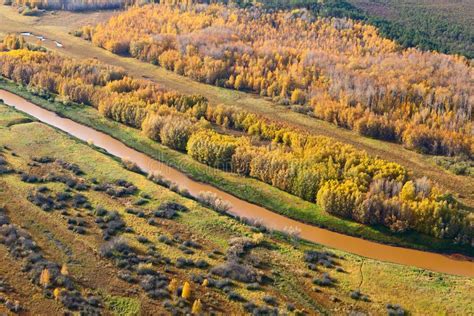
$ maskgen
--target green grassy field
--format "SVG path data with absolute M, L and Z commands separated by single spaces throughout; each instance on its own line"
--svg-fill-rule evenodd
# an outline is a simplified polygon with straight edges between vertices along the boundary
M 49 41 L 41 43 L 47 48 L 75 58 L 96 58 L 102 62 L 124 68 L 129 74 L 138 78 L 143 77 L 163 85 L 167 88 L 190 94 L 200 94 L 208 98 L 212 104 L 222 104 L 228 106 L 235 106 L 251 112 L 257 113 L 272 120 L 283 122 L 303 129 L 313 134 L 332 137 L 342 142 L 350 144 L 371 154 L 390 161 L 396 162 L 407 168 L 416 177 L 426 176 L 437 183 L 445 190 L 451 192 L 467 205 L 474 206 L 474 182 L 469 177 L 455 175 L 443 169 L 435 163 L 432 157 L 423 155 L 407 150 L 400 145 L 367 138 L 325 122 L 291 111 L 287 108 L 275 105 L 271 102 L 255 95 L 199 83 L 150 64 L 142 62 L 132 58 L 121 57 L 94 46 L 89 42 L 73 36 L 67 33 L 77 29 L 82 25 L 96 23 L 109 17 L 113 12 L 87 14 L 59 12 L 54 15 L 50 14 L 40 18 L 32 17 L 26 17 L 13 13 L 9 7 L 0 6 L 0 17 L 3 21 L 0 25 L 0 35 L 10 32 L 29 31 L 60 41 L 65 47 L 59 48 Z
M 261 270 L 272 277 L 273 282 L 263 286 L 263 291 L 248 291 L 241 282 L 235 282 L 234 290 L 248 299 L 260 305 L 265 294 L 278 298 L 280 311 L 286 309 L 285 302 L 293 302 L 298 309 L 305 309 L 308 313 L 345 314 L 360 312 L 378 315 L 386 313 L 385 304 L 390 303 L 399 304 L 413 314 L 443 314 L 468 315 L 474 312 L 474 305 L 470 296 L 474 289 L 474 278 L 451 276 L 368 259 L 320 246 L 302 242 L 292 245 L 285 241 L 283 236 L 276 234 L 265 234 L 264 239 L 267 246 L 254 248 L 252 255 L 266 262 Z M 116 210 L 133 231 L 121 234 L 137 249 L 144 250 L 144 246 L 135 240 L 136 236 L 146 236 L 160 253 L 174 260 L 183 255 L 177 247 L 166 245 L 157 241 L 157 236 L 178 234 L 181 238 L 195 240 L 204 247 L 188 257 L 194 259 L 204 258 L 212 265 L 221 264 L 223 257 L 213 259 L 206 256 L 213 248 L 225 252 L 232 237 L 247 236 L 252 237 L 255 233 L 248 227 L 226 216 L 220 215 L 149 181 L 142 175 L 126 171 L 118 161 L 86 144 L 43 124 L 21 120 L 25 116 L 12 109 L 0 104 L 0 133 L 1 145 L 9 147 L 0 153 L 13 169 L 38 174 L 52 171 L 54 164 L 31 165 L 31 157 L 51 156 L 77 164 L 84 173 L 81 177 L 89 183 L 94 177 L 100 183 L 121 179 L 134 183 L 139 192 L 131 196 L 120 198 L 112 198 L 104 193 L 91 190 L 81 191 L 94 206 L 98 205 Z M 82 291 L 93 293 L 104 299 L 106 313 L 121 315 L 145 314 L 152 310 L 157 313 L 164 312 L 161 302 L 148 298 L 138 286 L 127 284 L 117 278 L 118 268 L 96 254 L 102 241 L 97 230 L 89 225 L 85 235 L 78 235 L 67 229 L 64 218 L 56 212 L 46 212 L 27 201 L 27 196 L 41 185 L 46 185 L 52 192 L 61 192 L 65 186 L 60 183 L 35 184 L 22 182 L 17 174 L 0 175 L 0 200 L 7 210 L 12 222 L 28 230 L 50 261 L 68 262 L 70 274 L 80 285 Z M 0 245 L 0 272 L 9 267 L 2 276 L 14 287 L 15 291 L 7 294 L 19 300 L 31 314 L 62 313 L 60 304 L 43 296 L 39 287 L 33 286 L 24 274 L 18 272 L 21 265 L 5 253 L 5 246 Z M 148 204 L 140 208 L 147 214 L 165 201 L 177 201 L 191 209 L 173 220 L 160 220 L 159 225 L 150 226 L 146 220 L 125 212 L 125 208 L 144 193 L 150 196 Z M 193 284 L 193 297 L 201 297 L 206 306 L 212 306 L 218 311 L 242 313 L 241 304 L 230 302 L 222 291 Z M 303 259 L 303 250 L 331 251 L 340 258 L 336 260 L 345 273 L 320 266 L 317 271 L 309 271 Z M 312 285 L 311 278 L 320 276 L 325 271 L 338 281 L 331 288 Z M 191 273 L 201 273 L 195 268 L 182 270 L 169 266 L 180 282 L 189 280 Z M 350 299 L 350 291 L 358 289 L 369 298 L 368 302 Z M 82 217 L 88 222 L 94 220 L 86 212 Z M 85 212 L 79 209 L 70 209 L 74 213 Z M 153 266 L 159 271 L 163 271 L 164 266 Z M 0 312 L 6 311 L 4 306 L 0 304 Z
M 446 240 L 441 240 L 414 233 L 399 235 L 391 233 L 388 229 L 370 227 L 333 216 L 323 211 L 315 204 L 306 201 L 259 181 L 214 169 L 210 172 L 209 167 L 193 160 L 190 156 L 170 149 L 143 136 L 139 131 L 108 119 L 100 115 L 94 108 L 85 106 L 65 106 L 60 103 L 53 103 L 39 97 L 35 96 L 13 84 L 4 81 L 0 83 L 0 87 L 17 94 L 45 108 L 53 111 L 63 116 L 108 134 L 129 146 L 186 173 L 193 179 L 207 183 L 252 203 L 263 206 L 271 210 L 294 219 L 346 234 L 384 243 L 426 250 L 446 252 L 459 252 L 472 255 L 474 250 L 470 247 L 454 245 Z

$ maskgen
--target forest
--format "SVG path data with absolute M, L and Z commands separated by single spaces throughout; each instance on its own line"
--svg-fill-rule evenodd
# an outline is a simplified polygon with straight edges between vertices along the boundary
M 323 1 L 297 0 L 286 1 L 282 0 L 261 0 L 257 2 L 268 9 L 285 9 L 306 8 L 318 16 L 329 17 L 348 18 L 361 21 L 377 27 L 382 36 L 393 40 L 405 48 L 414 47 L 427 51 L 436 51 L 448 54 L 458 54 L 472 59 L 474 55 L 474 31 L 472 27 L 472 4 L 465 0 L 455 2 L 440 0 L 430 1 L 422 0 L 418 2 L 398 0 L 327 0 Z M 253 6 L 253 1 L 242 0 L 236 2 L 243 7 Z
M 128 0 L 56 0 L 52 1 L 36 0 L 2 0 L 5 5 L 15 5 L 22 9 L 18 11 L 24 15 L 34 15 L 41 14 L 41 10 L 61 10 L 76 11 L 118 9 L 134 5 L 143 5 L 149 3 L 165 3 L 169 4 L 186 3 L 221 3 L 245 8 L 256 6 L 272 9 L 291 9 L 306 8 L 316 15 L 322 17 L 351 18 L 375 26 L 382 36 L 394 40 L 404 48 L 415 47 L 425 51 L 436 51 L 448 54 L 458 54 L 472 59 L 474 55 L 474 31 L 471 27 L 472 23 L 467 12 L 472 12 L 472 5 L 466 0 L 455 4 L 440 0 L 432 2 L 422 1 L 413 6 L 411 1 L 338 0 L 311 1 L 307 0 L 265 0 L 253 1 L 247 0 L 189 1 L 150 1 L 142 0 L 138 1 Z
M 186 153 L 196 160 L 212 167 L 254 178 L 309 201 L 314 202 L 330 214 L 370 225 L 384 226 L 397 233 L 414 231 L 463 244 L 471 244 L 473 239 L 473 216 L 449 195 L 443 192 L 426 178 L 414 179 L 409 177 L 407 170 L 400 165 L 370 156 L 363 152 L 329 138 L 309 135 L 296 129 L 266 120 L 257 115 L 222 106 L 209 104 L 206 99 L 198 95 L 190 96 L 167 90 L 152 82 L 128 77 L 121 69 L 101 64 L 94 60 L 74 60 L 49 52 L 33 51 L 26 49 L 15 49 L 22 41 L 14 36 L 8 36 L 0 49 L 6 50 L 0 54 L 0 70 L 2 76 L 28 88 L 32 92 L 47 99 L 60 101 L 65 104 L 80 103 L 95 107 L 104 116 L 141 130 L 148 137 L 169 147 Z
M 149 5 L 141 7 L 134 7 L 102 24 L 85 27 L 76 34 L 113 53 L 131 56 L 160 66 L 198 81 L 233 89 L 257 93 L 264 97 L 272 98 L 278 104 L 290 106 L 294 110 L 325 120 L 373 138 L 402 143 L 405 147 L 426 154 L 449 156 L 471 157 L 474 152 L 474 142 L 472 132 L 472 103 L 473 87 L 470 81 L 473 71 L 469 61 L 462 57 L 402 48 L 393 41 L 381 37 L 375 27 L 349 19 L 329 18 L 318 18 L 305 9 L 270 11 L 256 8 L 240 9 L 220 5 L 177 7 L 161 5 Z
M 425 50 L 434 50 L 448 54 L 460 54 L 472 59 L 474 55 L 473 5 L 471 1 L 462 0 L 456 2 L 441 0 L 430 1 L 422 0 L 415 3 L 411 1 L 387 0 L 380 1 L 366 0 L 350 0 L 352 11 L 361 12 L 367 22 L 379 28 L 382 35 L 392 38 L 405 47 L 415 47 Z

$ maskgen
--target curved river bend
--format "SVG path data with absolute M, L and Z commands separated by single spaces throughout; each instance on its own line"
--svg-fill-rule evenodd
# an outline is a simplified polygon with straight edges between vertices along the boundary
M 300 237 L 309 241 L 321 244 L 370 258 L 418 267 L 439 272 L 474 277 L 474 262 L 464 258 L 457 258 L 451 256 L 385 245 L 341 234 L 296 221 L 275 213 L 264 208 L 247 202 L 207 184 L 201 183 L 191 179 L 183 173 L 125 145 L 121 142 L 104 133 L 98 131 L 65 118 L 60 117 L 53 112 L 42 108 L 16 95 L 0 89 L 0 98 L 7 104 L 71 135 L 85 141 L 92 140 L 95 146 L 103 148 L 111 154 L 121 158 L 126 158 L 134 162 L 145 171 L 158 171 L 165 177 L 185 188 L 194 195 L 202 191 L 210 191 L 232 204 L 231 212 L 242 217 L 259 219 L 266 227 L 282 231 L 290 227 L 299 229 L 301 232 Z

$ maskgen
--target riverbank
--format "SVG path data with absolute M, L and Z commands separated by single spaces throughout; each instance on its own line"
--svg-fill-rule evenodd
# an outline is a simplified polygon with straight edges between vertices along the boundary
M 269 294 L 277 297 L 282 313 L 288 300 L 299 308 L 305 308 L 308 314 L 347 315 L 352 311 L 372 315 L 387 315 L 386 303 L 399 304 L 411 314 L 420 315 L 443 313 L 451 315 L 471 315 L 474 311 L 474 306 L 469 294 L 474 290 L 474 278 L 442 274 L 412 267 L 369 259 L 319 245 L 305 242 L 298 243 L 296 247 L 276 234 L 264 234 L 268 247 L 255 248 L 251 254 L 265 261 L 263 269 L 275 281 L 265 285 L 259 291 L 248 291 L 245 284 L 236 281 L 233 289 L 250 301 L 262 305 L 262 297 Z M 228 217 L 220 215 L 147 180 L 144 176 L 125 170 L 119 162 L 77 139 L 39 122 L 27 123 L 23 115 L 12 108 L 0 105 L 0 141 L 9 148 L 0 153 L 15 170 L 32 171 L 39 167 L 30 167 L 31 157 L 51 156 L 76 164 L 85 173 L 80 177 L 89 183 L 94 179 L 102 183 L 112 183 L 120 178 L 134 184 L 140 191 L 131 196 L 114 199 L 105 193 L 91 190 L 80 191 L 93 206 L 100 205 L 108 209 L 117 210 L 121 217 L 133 231 L 121 233 L 135 248 L 146 251 L 147 247 L 136 240 L 138 236 L 145 236 L 161 255 L 171 258 L 173 262 L 184 256 L 194 260 L 203 259 L 215 266 L 225 262 L 223 255 L 208 259 L 207 254 L 214 249 L 224 252 L 229 248 L 229 241 L 232 237 L 253 236 L 251 228 Z M 105 305 L 111 312 L 118 312 L 112 303 L 125 300 L 133 305 L 136 314 L 158 313 L 165 314 L 160 301 L 150 299 L 138 286 L 125 283 L 116 277 L 121 273 L 111 262 L 94 255 L 103 241 L 95 227 L 94 218 L 81 209 L 88 224 L 86 234 L 79 235 L 68 229 L 65 218 L 55 211 L 45 212 L 27 200 L 28 195 L 36 188 L 47 186 L 52 196 L 66 187 L 61 184 L 48 182 L 35 184 L 22 182 L 17 174 L 0 176 L 0 204 L 6 203 L 12 222 L 29 231 L 50 260 L 61 262 L 70 258 L 69 273 L 81 280 L 81 286 L 101 290 L 93 293 L 104 298 Z M 17 297 L 31 314 L 45 314 L 47 310 L 54 314 L 62 314 L 61 310 L 51 309 L 51 305 L 59 302 L 45 298 L 39 286 L 34 293 L 25 274 L 19 273 L 21 266 L 5 254 L 5 247 L 0 244 L 0 270 L 21 296 Z M 143 191 L 151 196 L 148 203 L 138 207 L 148 216 L 164 201 L 172 200 L 187 206 L 190 210 L 171 220 L 158 219 L 159 225 L 149 225 L 146 218 L 140 218 L 126 212 L 127 204 L 142 196 Z M 194 295 L 201 298 L 207 308 L 210 301 L 208 294 L 218 301 L 211 306 L 219 308 L 214 311 L 236 314 L 245 314 L 239 307 L 239 303 L 229 300 L 222 290 L 204 289 L 198 284 L 192 282 Z M 337 256 L 337 266 L 344 272 L 318 265 L 317 271 L 309 270 L 303 256 L 305 250 L 325 252 L 329 251 Z M 184 255 L 177 244 L 170 246 L 156 239 L 163 234 L 170 237 L 177 233 L 182 238 L 192 238 L 204 248 L 194 250 L 194 254 Z M 172 264 L 173 277 L 178 279 L 180 284 L 194 274 L 207 273 L 201 269 L 195 268 L 178 269 Z M 336 282 L 334 286 L 318 286 L 312 283 L 313 278 L 318 277 L 327 272 Z M 351 299 L 351 291 L 358 289 L 371 300 L 367 301 Z M 53 164 L 41 164 L 42 171 L 58 171 Z M 163 273 L 165 266 L 159 265 L 152 267 Z M 55 241 L 61 241 L 61 247 L 56 246 Z M 70 212 L 74 214 L 79 211 L 70 208 Z M 121 308 L 122 313 L 131 312 Z M 5 312 L 0 303 L 0 312 Z
M 332 216 L 319 209 L 316 204 L 307 202 L 256 180 L 242 177 L 210 168 L 195 161 L 187 155 L 171 150 L 141 135 L 139 131 L 107 119 L 99 115 L 95 109 L 79 105 L 67 107 L 58 103 L 53 103 L 32 94 L 7 81 L 2 81 L 0 85 L 4 89 L 21 96 L 44 108 L 57 113 L 62 116 L 105 133 L 119 140 L 128 146 L 137 150 L 157 160 L 161 161 L 185 173 L 191 178 L 211 185 L 248 202 L 262 206 L 277 213 L 296 220 L 344 234 L 382 243 L 423 250 L 451 253 L 460 253 L 473 256 L 473 249 L 466 246 L 452 245 L 446 240 L 440 240 L 418 234 L 395 235 L 383 229 L 379 230 Z

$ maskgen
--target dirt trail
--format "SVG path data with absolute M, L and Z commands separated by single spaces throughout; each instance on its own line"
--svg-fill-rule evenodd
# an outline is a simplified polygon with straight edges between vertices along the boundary
M 75 58 L 95 58 L 105 63 L 122 67 L 132 76 L 145 78 L 184 93 L 205 95 L 213 104 L 220 104 L 237 107 L 260 114 L 268 118 L 296 126 L 313 134 L 332 137 L 342 142 L 350 144 L 371 154 L 390 161 L 396 162 L 408 168 L 414 176 L 419 177 L 426 176 L 439 184 L 444 190 L 455 193 L 461 201 L 472 208 L 474 204 L 474 182 L 472 178 L 454 175 L 438 167 L 427 157 L 405 149 L 400 145 L 375 140 L 363 137 L 353 132 L 335 126 L 327 122 L 321 121 L 289 110 L 280 106 L 276 106 L 263 98 L 250 94 L 221 88 L 196 82 L 160 68 L 128 57 L 120 57 L 100 48 L 94 46 L 89 42 L 73 36 L 68 33 L 81 25 L 98 23 L 105 20 L 115 12 L 107 12 L 87 14 L 61 12 L 54 15 L 50 15 L 40 18 L 32 18 L 15 15 L 10 8 L 3 6 L 0 10 L 0 33 L 17 32 L 31 32 L 36 35 L 42 35 L 51 41 L 42 42 L 48 48 Z M 58 47 L 53 41 L 59 41 L 64 47 Z

